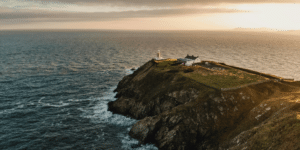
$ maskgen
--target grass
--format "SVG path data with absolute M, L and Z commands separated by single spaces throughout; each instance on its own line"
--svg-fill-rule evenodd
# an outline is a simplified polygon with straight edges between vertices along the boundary
M 181 73 L 183 75 L 199 82 L 204 83 L 217 88 L 226 88 L 235 87 L 247 84 L 264 80 L 268 79 L 267 78 L 252 74 L 234 69 L 230 69 L 221 71 L 203 72 L 192 72 L 188 74 Z
M 164 71 L 172 69 L 178 69 L 178 66 L 171 66 L 177 61 L 165 61 L 158 63 L 156 67 L 158 70 L 163 71 L 164 69 Z
M 295 114 L 287 114 L 287 115 L 282 118 L 282 119 L 269 122 L 258 131 L 257 132 L 252 139 L 253 139 L 251 146 L 251 149 L 259 149 L 263 150 L 274 149 L 299 149 L 300 147 L 298 143 L 300 139 L 299 137 L 300 131 L 300 121 Z
M 198 82 L 206 84 L 216 88 L 228 88 L 241 86 L 247 84 L 265 80 L 267 80 L 267 78 L 257 75 L 249 73 L 236 69 L 232 68 L 220 71 L 221 70 L 215 70 L 203 69 L 202 67 L 190 66 L 191 67 L 180 65 L 172 65 L 176 63 L 177 62 L 175 61 L 163 61 L 159 63 L 158 62 L 157 66 L 157 70 L 165 72 L 177 72 L 184 76 L 194 80 Z

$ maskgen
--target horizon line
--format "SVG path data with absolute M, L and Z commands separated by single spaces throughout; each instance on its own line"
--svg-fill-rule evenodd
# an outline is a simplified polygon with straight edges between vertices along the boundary
M 266 32 L 273 33 L 271 32 L 289 31 L 300 31 L 300 29 L 298 30 L 290 29 L 292 30 L 286 30 L 267 28 L 263 27 L 257 28 L 249 28 L 235 27 L 237 28 L 225 29 L 203 29 L 205 30 L 197 29 L 194 30 L 190 29 L 170 30 L 158 30 L 152 29 L 154 30 L 144 29 L 139 29 L 135 30 L 131 29 L 54 29 L 56 28 L 50 29 L 0 29 L 0 31 L 230 31 L 247 32 Z M 259 31 L 259 29 L 265 29 L 263 28 L 267 29 L 264 31 Z M 242 30 L 239 30 L 240 29 Z

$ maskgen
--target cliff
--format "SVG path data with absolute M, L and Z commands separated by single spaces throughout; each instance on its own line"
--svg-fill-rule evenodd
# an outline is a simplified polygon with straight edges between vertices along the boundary
M 170 63 L 163 63 L 152 60 L 142 66 L 132 74 L 124 77 L 119 83 L 115 90 L 117 100 L 109 103 L 108 108 L 109 111 L 131 117 L 139 120 L 132 128 L 128 135 L 140 141 L 141 144 L 152 143 L 162 150 L 202 150 L 206 149 L 219 150 L 228 149 L 232 150 L 247 149 L 299 149 L 300 131 L 300 82 L 288 82 L 275 80 L 262 77 L 253 77 L 245 73 L 243 75 L 243 80 L 235 83 L 245 83 L 259 81 L 257 84 L 252 84 L 231 90 L 222 91 L 221 88 L 233 82 L 231 79 L 239 80 L 234 77 L 223 78 L 220 74 L 217 79 L 214 71 L 210 69 L 206 69 L 200 66 L 186 67 L 179 65 L 174 62 Z M 195 78 L 195 74 L 200 72 L 206 74 L 215 74 L 203 76 L 208 78 L 199 77 Z M 213 81 L 220 79 L 224 80 L 223 84 L 219 81 L 213 86 Z M 260 82 L 264 80 L 267 82 Z

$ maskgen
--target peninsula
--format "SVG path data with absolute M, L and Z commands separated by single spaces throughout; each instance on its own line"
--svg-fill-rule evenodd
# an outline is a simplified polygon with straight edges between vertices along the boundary
M 300 149 L 300 82 L 233 66 L 211 61 L 203 61 L 192 63 L 192 65 L 184 65 L 184 59 L 152 59 L 136 70 L 130 75 L 124 77 L 119 83 L 115 91 L 117 100 L 108 103 L 108 110 L 114 113 L 125 115 L 139 120 L 132 128 L 129 133 L 130 136 L 140 141 L 141 144 L 150 143 L 154 144 L 161 150 L 239 150 L 286 149 L 293 150 Z

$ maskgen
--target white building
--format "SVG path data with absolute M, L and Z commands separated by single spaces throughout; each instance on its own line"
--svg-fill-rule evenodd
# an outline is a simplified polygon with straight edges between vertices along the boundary
M 186 66 L 192 66 L 192 64 L 196 63 L 201 62 L 200 58 L 193 59 L 187 58 L 179 58 L 178 61 L 182 63 Z

